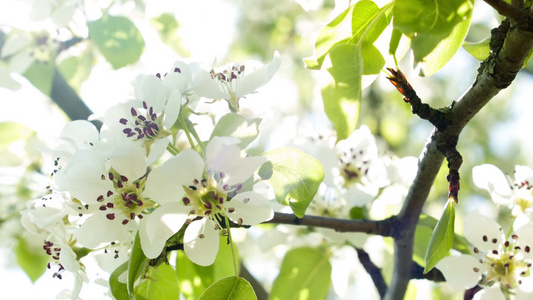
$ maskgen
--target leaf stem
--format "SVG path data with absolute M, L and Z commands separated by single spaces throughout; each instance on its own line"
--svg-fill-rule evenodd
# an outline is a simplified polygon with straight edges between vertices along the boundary
M 166 149 L 174 156 L 176 156 L 180 152 L 179 150 L 173 143 L 169 142 Z

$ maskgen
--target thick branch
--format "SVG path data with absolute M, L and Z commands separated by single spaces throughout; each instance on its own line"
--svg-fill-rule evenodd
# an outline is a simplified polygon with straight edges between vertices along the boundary
M 369 234 L 374 234 L 384 236 L 391 236 L 394 225 L 396 219 L 394 217 L 383 220 L 376 221 L 370 220 L 351 220 L 339 219 L 315 216 L 304 216 L 303 218 L 299 218 L 293 214 L 275 212 L 273 219 L 263 223 L 298 225 L 318 227 L 329 228 L 341 232 L 363 232 Z
M 451 122 L 444 131 L 434 130 L 420 157 L 418 173 L 410 189 L 398 218 L 399 226 L 395 226 L 393 236 L 395 240 L 394 267 L 393 277 L 389 286 L 385 299 L 403 299 L 409 281 L 411 266 L 408 262 L 412 261 L 414 234 L 416 224 L 430 189 L 443 160 L 443 156 L 437 148 L 437 141 L 447 140 L 454 137 L 458 137 L 463 128 L 481 108 L 485 105 L 500 91 L 508 86 L 514 79 L 517 73 L 521 69 L 526 58 L 533 47 L 533 31 L 529 26 L 532 18 L 527 15 L 523 15 L 517 24 L 512 24 L 507 34 L 501 50 L 492 54 L 481 66 L 475 83 L 455 105 L 448 111 L 448 118 Z
M 387 286 L 384 279 L 380 269 L 372 262 L 368 253 L 361 249 L 355 248 L 360 262 L 363 266 L 372 279 L 381 298 L 384 298 L 387 288 Z
M 518 20 L 520 16 L 520 10 L 516 7 L 512 6 L 514 5 L 509 4 L 502 0 L 483 0 L 492 7 L 500 14 L 513 20 Z

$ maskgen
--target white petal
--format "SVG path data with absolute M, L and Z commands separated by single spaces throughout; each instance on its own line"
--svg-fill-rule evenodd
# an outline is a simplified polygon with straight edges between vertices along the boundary
M 104 195 L 104 197 L 109 190 L 113 191 L 114 188 L 109 180 L 102 180 L 101 176 L 107 174 L 102 167 L 97 165 L 79 164 L 81 165 L 75 165 L 68 169 L 68 172 L 59 172 L 55 178 L 59 188 L 69 192 L 71 196 L 89 204 L 96 204 L 99 196 Z
M 515 173 L 514 177 L 517 184 L 520 184 L 526 181 L 530 184 L 533 184 L 533 171 L 530 167 L 517 165 L 516 167 L 515 165 Z
M 464 220 L 464 235 L 470 242 L 480 250 L 484 251 L 497 250 L 499 246 L 504 240 L 504 232 L 500 225 L 493 220 L 480 214 L 476 211 L 467 215 Z
M 121 175 L 126 176 L 130 183 L 142 177 L 146 173 L 147 167 L 146 157 L 144 152 L 138 145 L 130 143 L 126 143 L 119 146 L 115 148 L 111 154 L 109 161 L 110 165 Z
M 273 60 L 268 64 L 263 67 L 256 70 L 248 74 L 244 73 L 244 76 L 241 80 L 239 88 L 236 92 L 238 98 L 253 92 L 258 88 L 266 84 L 273 76 L 279 68 L 281 63 L 281 58 L 279 52 L 276 51 L 274 54 Z
M 161 204 L 174 201 L 180 201 L 184 193 L 182 186 L 188 186 L 193 184 L 194 179 L 201 180 L 204 167 L 204 161 L 198 153 L 190 149 L 185 149 L 176 156 L 169 159 L 162 165 L 152 170 L 148 176 L 143 194 L 144 195 Z
M 167 240 L 173 235 L 180 230 L 187 219 L 188 213 L 190 209 L 177 203 L 168 203 L 158 208 L 151 214 L 145 217 L 141 222 L 139 231 L 141 242 L 141 246 L 145 255 L 149 258 L 155 258 L 161 254 Z
M 150 165 L 156 162 L 164 154 L 169 143 L 169 139 L 165 137 L 165 138 L 158 139 L 154 141 L 154 142 L 150 147 L 150 153 L 148 154 L 147 161 L 147 165 Z
M 473 168 L 472 173 L 474 184 L 480 188 L 487 190 L 490 194 L 492 198 L 495 203 L 500 204 L 508 205 L 513 203 L 512 194 L 509 184 L 505 176 L 502 171 L 495 166 L 490 164 L 484 164 Z
M 215 229 L 215 225 L 209 218 L 204 218 L 200 220 L 192 222 L 187 228 L 184 235 L 184 250 L 189 259 L 196 264 L 203 266 L 209 266 L 215 261 L 219 246 L 219 232 Z
M 9 35 L 3 46 L 1 50 L 1 57 L 3 58 L 21 51 L 24 48 L 30 44 L 31 40 L 31 38 L 26 34 L 20 34 L 14 33 L 10 35 Z
M 458 256 L 448 256 L 439 261 L 436 266 L 443 274 L 447 282 L 456 290 L 465 290 L 474 287 L 479 281 L 481 279 L 482 273 L 486 271 L 486 267 L 478 261 L 475 257 L 468 255 L 460 255 Z
M 78 261 L 76 259 L 76 255 L 72 249 L 69 246 L 65 245 L 61 247 L 60 256 L 60 262 L 63 267 L 67 270 L 71 272 L 75 273 L 80 269 L 80 265 Z
M 496 284 L 490 287 L 487 287 L 479 291 L 474 295 L 473 299 L 476 300 L 504 300 L 506 299 L 503 293 L 502 292 L 499 284 Z
M 531 223 L 521 227 L 515 231 L 518 236 L 518 241 L 522 252 L 524 256 L 524 258 L 529 260 L 533 259 L 533 223 L 532 225 Z
M 96 213 L 88 218 L 81 226 L 79 230 L 78 242 L 82 245 L 89 248 L 95 248 L 102 243 L 110 243 L 119 239 L 122 233 L 127 230 L 128 226 L 122 225 L 120 221 L 114 220 L 108 220 L 105 213 Z
M 153 107 L 154 112 L 162 112 L 166 101 L 166 94 L 165 89 L 160 79 L 154 75 L 139 75 L 136 79 L 134 84 L 135 86 L 135 94 L 137 98 L 141 100 L 146 102 L 148 107 Z
M 99 143 L 99 133 L 97 129 L 91 122 L 84 120 L 77 120 L 69 122 L 65 125 L 61 131 L 61 138 L 66 139 L 73 141 L 76 145 L 78 149 L 89 148 Z
M 178 118 L 180 112 L 182 99 L 182 93 L 178 90 L 173 90 L 170 94 L 167 101 L 164 112 L 165 112 L 163 123 L 165 128 L 170 129 L 174 124 Z
M 244 192 L 238 194 L 225 204 L 227 216 L 234 222 L 249 225 L 254 225 L 272 219 L 274 215 L 273 211 L 269 204 L 268 200 L 258 193 L 252 192 Z
M 197 74 L 194 80 L 193 85 L 194 93 L 199 96 L 208 98 L 213 99 L 224 99 L 228 98 L 229 100 L 230 95 L 222 90 L 220 85 L 216 81 L 216 79 L 213 79 L 208 71 L 203 70 Z

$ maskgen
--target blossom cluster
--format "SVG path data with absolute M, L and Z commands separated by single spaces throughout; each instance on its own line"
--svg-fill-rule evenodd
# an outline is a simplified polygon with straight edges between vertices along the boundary
M 509 299 L 512 295 L 516 299 L 530 299 L 533 295 L 531 269 L 533 262 L 533 224 L 531 220 L 531 207 L 533 192 L 531 183 L 533 179 L 533 170 L 525 166 L 516 166 L 514 180 L 504 175 L 502 171 L 493 165 L 487 164 L 474 167 L 473 172 L 474 185 L 489 192 L 494 202 L 498 205 L 506 206 L 511 209 L 513 222 L 511 228 L 506 231 L 496 222 L 490 218 L 476 211 L 467 215 L 464 220 L 464 235 L 473 246 L 470 254 L 459 254 L 446 257 L 440 261 L 437 265 L 450 285 L 457 290 L 466 290 L 478 285 L 483 289 L 476 294 L 476 299 Z
M 83 283 L 88 281 L 84 259 L 88 254 L 95 255 L 103 270 L 110 272 L 127 260 L 133 241 L 139 237 L 143 253 L 149 259 L 157 259 L 169 245 L 181 244 L 189 259 L 199 265 L 206 266 L 213 263 L 218 251 L 219 235 L 228 235 L 230 226 L 253 225 L 273 218 L 273 211 L 266 197 L 253 191 L 254 172 L 267 160 L 263 157 L 245 155 L 239 139 L 229 136 L 213 136 L 207 141 L 201 140 L 194 127 L 188 119 L 198 101 L 227 100 L 231 111 L 238 112 L 240 99 L 268 82 L 280 66 L 280 55 L 276 52 L 271 63 L 255 69 L 240 65 L 231 64 L 219 70 L 205 70 L 197 63 L 176 62 L 167 74 L 139 75 L 134 82 L 134 99 L 110 107 L 105 114 L 100 131 L 89 121 L 76 120 L 66 124 L 61 132 L 57 145 L 45 150 L 51 158 L 49 194 L 28 203 L 27 209 L 22 212 L 22 224 L 28 231 L 43 237 L 43 249 L 50 257 L 49 268 L 54 269 L 54 277 L 61 279 L 67 270 L 76 276 L 74 288 L 70 293 L 72 299 L 77 299 Z M 179 142 L 182 136 L 189 142 Z

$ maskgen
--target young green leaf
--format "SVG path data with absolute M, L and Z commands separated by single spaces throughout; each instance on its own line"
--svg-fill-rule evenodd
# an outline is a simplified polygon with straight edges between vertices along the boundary
M 284 205 L 289 205 L 296 216 L 302 218 L 309 204 L 318 190 L 318 188 L 324 177 L 324 171 L 322 165 L 316 159 L 301 151 L 293 148 L 279 148 L 261 154 L 265 157 L 273 164 L 273 172 L 272 176 L 268 181 L 274 190 L 275 195 L 278 202 Z
M 77 56 L 72 56 L 65 59 L 58 65 L 58 69 L 70 86 L 78 92 L 79 92 L 81 85 L 90 75 L 95 58 L 93 52 L 93 47 L 86 47 L 88 48 Z
M 248 300 L 257 299 L 254 291 L 250 283 L 243 278 L 235 276 L 230 276 L 232 277 L 227 277 L 216 282 L 208 287 L 199 299 L 202 300 L 239 300 L 244 299 Z
M 322 299 L 326 299 L 330 284 L 331 278 L 331 265 L 329 261 L 329 255 L 325 255 L 324 251 L 318 249 L 305 247 L 291 250 L 287 252 L 283 260 L 280 272 L 273 284 L 269 299 L 274 300 Z
M 199 266 L 190 261 L 183 251 L 178 251 L 176 261 L 176 273 L 178 277 L 181 291 L 187 300 L 197 300 L 207 288 L 216 281 L 229 276 L 235 275 L 231 245 L 227 245 L 227 237 L 221 236 L 219 242 L 219 249 L 214 263 L 209 266 Z M 234 247 L 237 267 L 239 265 L 239 258 L 236 247 Z
M 148 262 L 148 258 L 144 254 L 141 247 L 140 238 L 139 233 L 137 232 L 133 245 L 131 252 L 128 266 L 127 289 L 130 296 L 134 296 L 134 284 L 136 280 L 140 277 L 145 270 Z
M 261 121 L 262 120 L 258 118 L 254 119 L 247 119 L 238 114 L 234 113 L 228 113 L 221 118 L 217 123 L 211 135 L 210 140 L 216 136 L 231 136 L 236 138 L 240 140 L 239 148 L 243 149 L 246 148 L 251 142 L 255 140 L 259 133 L 258 127 Z
M 441 41 L 430 54 L 427 55 L 424 60 L 425 68 L 425 72 L 427 76 L 429 76 L 435 73 L 448 63 L 459 49 L 465 38 L 470 26 L 471 14 L 467 19 L 461 22 L 454 27 L 450 35 Z
M 140 57 L 144 50 L 145 45 L 144 40 L 140 32 L 137 28 L 128 18 L 120 16 L 114 16 L 104 15 L 102 18 L 92 22 L 88 22 L 89 37 L 95 44 L 101 53 L 112 66 L 117 69 L 136 62 Z
M 447 255 L 453 244 L 454 238 L 454 230 L 455 210 L 453 200 L 448 200 L 444 211 L 431 236 L 425 257 L 425 266 L 424 273 L 428 272 L 443 258 Z
M 470 15 L 473 7 L 473 0 L 395 0 L 393 12 L 394 20 L 394 26 L 412 39 L 412 47 L 416 61 L 422 61 L 438 44 L 443 39 L 450 35 L 455 25 L 464 20 Z
M 176 273 L 173 267 L 164 263 L 156 267 L 150 267 L 148 270 L 146 279 L 142 282 L 136 290 L 136 299 L 158 300 L 179 299 L 180 292 L 177 274 Z
M 183 43 L 178 32 L 179 27 L 179 23 L 173 15 L 169 13 L 164 13 L 157 17 L 154 17 L 151 21 L 152 26 L 156 29 L 162 42 L 169 46 L 175 51 L 182 56 L 186 57 L 190 55 L 190 54 L 183 45 Z
M 109 278 L 109 282 L 110 288 L 112 294 L 116 300 L 130 300 L 130 296 L 128 294 L 128 289 L 127 284 L 123 283 L 119 281 L 119 277 L 128 270 L 128 262 L 125 262 L 114 270 L 111 274 Z
M 332 81 L 322 89 L 322 97 L 326 114 L 337 132 L 337 141 L 343 140 L 349 137 L 356 127 L 362 93 L 361 79 L 363 72 L 363 61 L 361 48 L 356 45 L 350 44 L 342 44 L 335 47 L 329 54 L 332 66 L 328 70 L 332 77 Z
M 490 54 L 490 38 L 488 38 L 476 43 L 464 42 L 463 44 L 463 48 L 471 55 L 475 58 L 481 61 L 485 60 Z
M 19 265 L 24 271 L 28 276 L 32 282 L 35 282 L 46 270 L 48 260 L 48 256 L 42 250 L 38 251 L 33 247 L 27 243 L 25 239 L 20 238 L 15 249 L 16 258 Z

